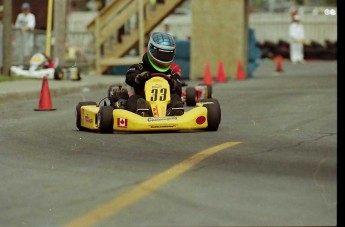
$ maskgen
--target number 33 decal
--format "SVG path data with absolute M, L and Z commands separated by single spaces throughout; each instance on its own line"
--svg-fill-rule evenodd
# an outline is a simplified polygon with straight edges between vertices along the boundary
M 151 101 L 157 101 L 159 96 L 159 101 L 165 101 L 166 99 L 167 90 L 166 88 L 156 89 L 157 88 L 151 90 L 152 97 L 151 95 Z

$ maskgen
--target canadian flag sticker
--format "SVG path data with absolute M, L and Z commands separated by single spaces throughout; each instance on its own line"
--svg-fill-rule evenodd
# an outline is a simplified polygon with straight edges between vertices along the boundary
M 128 123 L 128 119 L 122 118 L 117 118 L 117 123 L 118 127 L 122 127 L 127 128 Z

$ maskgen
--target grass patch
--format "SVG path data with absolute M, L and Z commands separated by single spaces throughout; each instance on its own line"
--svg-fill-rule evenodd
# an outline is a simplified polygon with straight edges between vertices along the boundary
M 0 82 L 16 81 L 21 80 L 32 80 L 32 78 L 28 78 L 19 76 L 10 76 L 0 75 Z

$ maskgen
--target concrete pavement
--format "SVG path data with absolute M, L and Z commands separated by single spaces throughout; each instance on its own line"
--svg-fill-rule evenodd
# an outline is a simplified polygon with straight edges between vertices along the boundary
M 276 73 L 277 63 L 272 61 L 264 60 L 254 73 L 254 77 L 271 76 L 306 76 L 311 75 L 309 76 L 323 75 L 327 76 L 328 75 L 337 75 L 337 61 L 317 61 L 319 60 L 311 61 L 307 61 L 303 64 L 292 64 L 290 61 L 286 60 L 283 61 L 283 72 L 279 73 Z
M 293 76 L 316 75 L 337 75 L 337 61 L 310 61 L 303 64 L 292 64 L 288 61 L 283 61 L 283 72 L 279 73 L 276 72 L 276 63 L 268 60 L 261 62 L 260 67 L 256 70 L 252 79 L 273 76 Z M 86 75 L 82 75 L 82 80 L 78 81 L 64 80 L 59 81 L 55 80 L 49 80 L 48 82 L 51 96 L 55 97 L 75 92 L 79 92 L 85 89 L 93 90 L 98 89 L 107 89 L 112 84 L 125 84 L 125 77 L 116 75 L 101 75 L 90 74 Z M 18 80 L 6 82 L 0 82 L 0 102 L 30 99 L 35 98 L 39 99 L 43 80 L 39 79 L 31 79 L 27 80 Z

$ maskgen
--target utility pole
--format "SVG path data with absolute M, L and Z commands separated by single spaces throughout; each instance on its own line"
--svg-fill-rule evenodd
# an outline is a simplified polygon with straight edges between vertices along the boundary
M 62 65 L 64 64 L 64 60 L 66 49 L 66 37 L 67 31 L 66 33 L 67 27 L 66 28 L 67 14 L 67 0 L 57 0 L 55 1 L 54 12 L 54 32 L 55 36 L 54 49 L 54 57 L 59 59 L 59 64 Z
M 3 41 L 2 45 L 3 51 L 3 72 L 1 72 L 5 75 L 10 75 L 10 68 L 12 64 L 12 0 L 4 0 L 3 3 L 4 9 L 3 26 Z
M 47 18 L 47 19 L 46 25 L 47 23 L 46 31 L 46 47 L 45 54 L 49 57 L 51 57 L 51 48 L 52 34 L 51 36 L 52 30 L 52 23 L 53 5 L 53 0 L 48 0 Z

